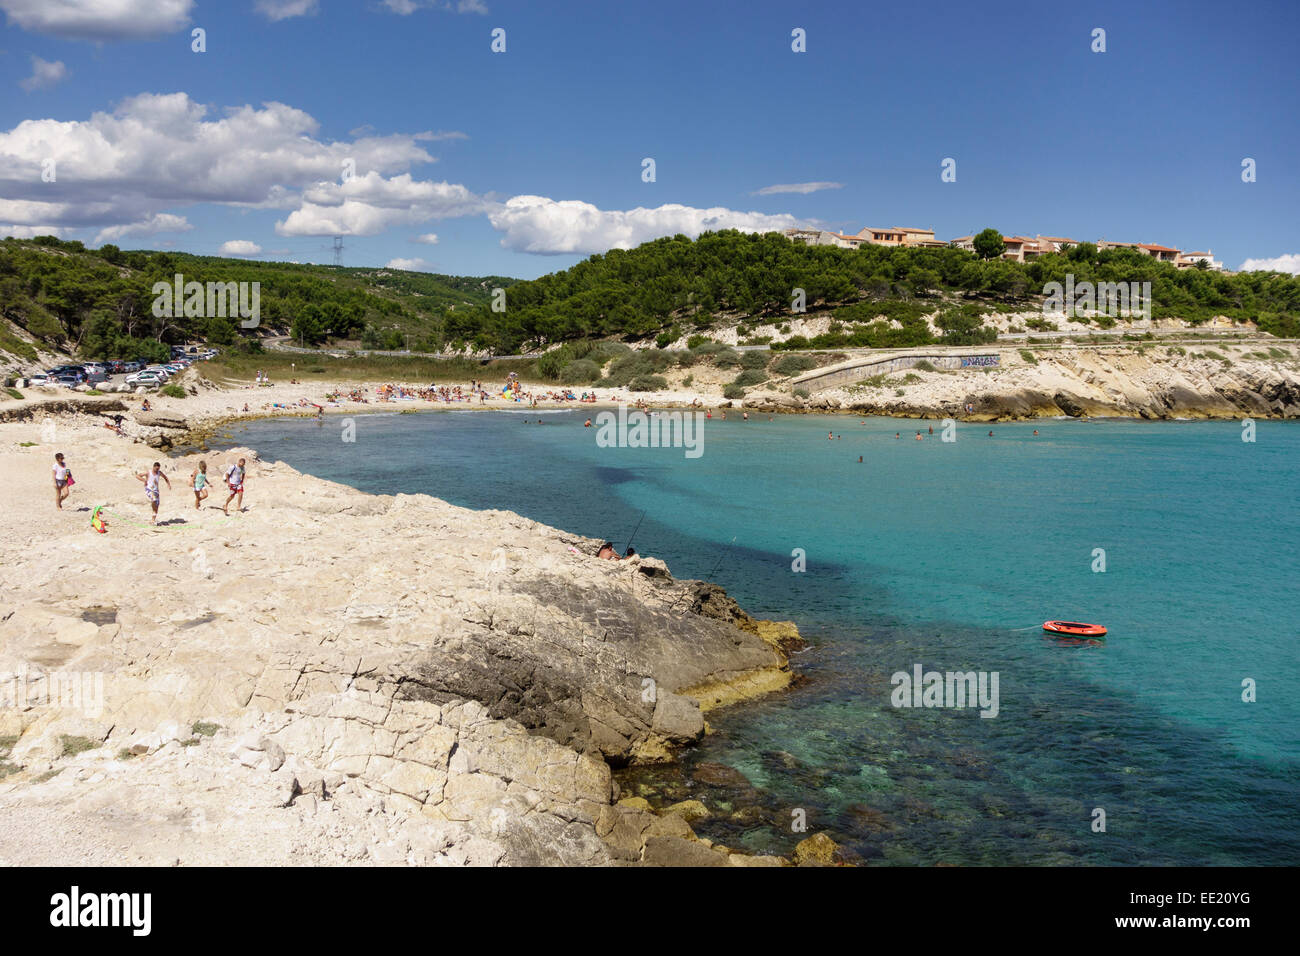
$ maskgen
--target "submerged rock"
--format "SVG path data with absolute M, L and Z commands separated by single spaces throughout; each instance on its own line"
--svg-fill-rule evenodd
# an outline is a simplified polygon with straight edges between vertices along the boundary
M 698 782 L 715 786 L 742 789 L 752 788 L 752 784 L 744 774 L 737 770 L 724 764 L 706 761 L 695 765 L 692 771 L 693 778 Z
M 840 847 L 825 832 L 819 832 L 803 840 L 796 845 L 793 854 L 793 862 L 798 866 L 828 866 L 840 864 Z

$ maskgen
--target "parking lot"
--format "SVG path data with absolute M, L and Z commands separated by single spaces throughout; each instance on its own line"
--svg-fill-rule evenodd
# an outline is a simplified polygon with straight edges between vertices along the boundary
M 89 362 L 80 364 L 70 363 L 51 367 L 42 373 L 34 374 L 23 383 L 28 387 L 80 389 L 83 385 L 85 390 L 118 391 L 124 387 L 133 388 L 142 386 L 152 390 L 174 381 L 187 368 L 216 354 L 216 349 L 178 355 L 168 362 L 147 365 L 136 360 L 123 362 L 118 360 Z

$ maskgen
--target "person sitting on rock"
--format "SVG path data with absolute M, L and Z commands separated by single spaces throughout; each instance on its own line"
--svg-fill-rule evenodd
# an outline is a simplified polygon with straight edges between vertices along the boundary
M 601 547 L 598 552 L 597 557 L 602 559 L 613 560 L 619 560 L 612 543 L 606 542 Z

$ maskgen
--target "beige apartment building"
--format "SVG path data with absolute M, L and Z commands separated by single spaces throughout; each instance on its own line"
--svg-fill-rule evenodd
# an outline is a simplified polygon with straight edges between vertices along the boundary
M 784 234 L 790 239 L 812 245 L 828 245 L 844 248 L 856 248 L 863 244 L 905 247 L 938 248 L 948 246 L 974 251 L 974 236 L 961 236 L 946 242 L 936 239 L 933 230 L 905 227 L 878 228 L 865 227 L 854 236 L 813 229 L 787 229 Z M 1212 270 L 1223 271 L 1223 263 L 1213 259 L 1212 252 L 1194 252 L 1184 254 L 1181 250 L 1156 244 L 1112 241 L 1102 238 L 1096 244 L 1098 249 L 1132 249 L 1180 268 L 1194 268 L 1201 260 Z M 1061 252 L 1080 243 L 1070 237 L 1034 236 L 1003 236 L 1004 249 L 1001 258 L 1010 261 L 1025 262 L 1046 254 Z
M 832 245 L 844 248 L 856 248 L 863 244 L 912 247 L 944 247 L 949 244 L 935 238 L 934 230 L 904 227 L 882 228 L 865 227 L 853 236 L 821 230 L 803 229 L 787 229 L 784 234 L 790 239 L 812 245 Z

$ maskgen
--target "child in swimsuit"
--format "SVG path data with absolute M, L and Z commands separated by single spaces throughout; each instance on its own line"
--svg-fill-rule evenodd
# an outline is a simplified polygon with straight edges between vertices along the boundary
M 206 488 L 207 481 L 206 468 L 206 462 L 200 461 L 196 470 L 192 474 L 192 485 L 195 496 L 195 507 L 197 511 L 200 507 L 200 502 L 209 496 L 209 492 Z

